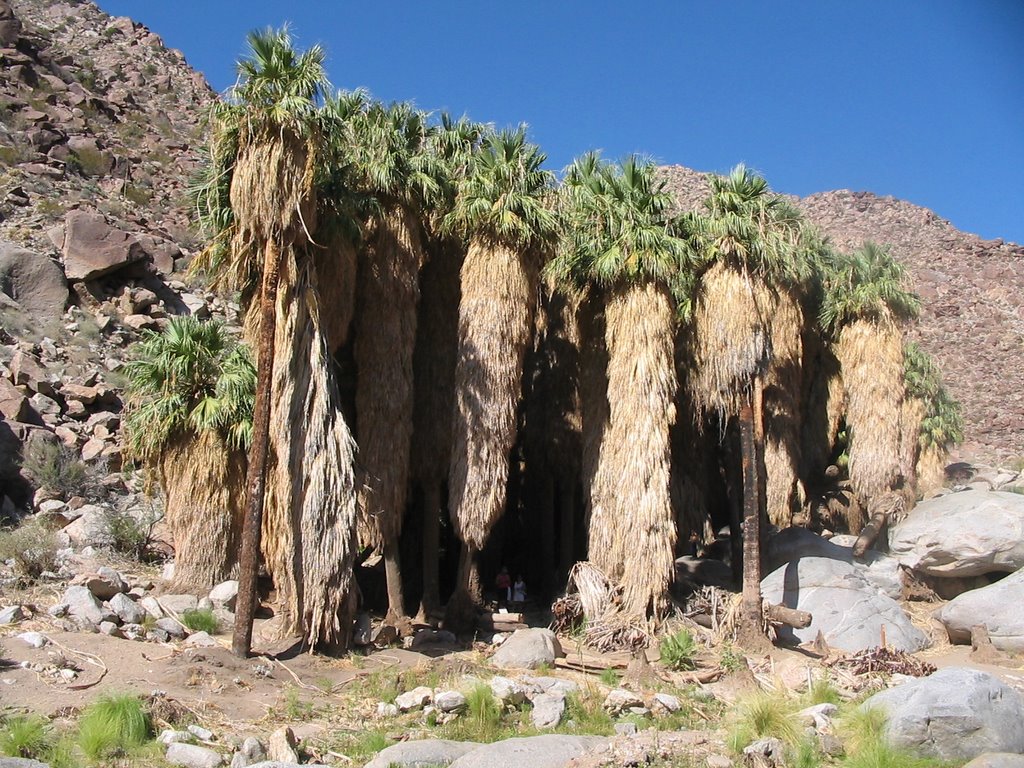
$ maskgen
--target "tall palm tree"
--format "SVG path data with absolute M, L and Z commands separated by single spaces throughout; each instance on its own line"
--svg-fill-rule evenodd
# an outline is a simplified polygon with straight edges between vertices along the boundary
M 826 275 L 820 321 L 833 340 L 846 396 L 846 422 L 849 433 L 849 472 L 851 485 L 862 509 L 867 509 L 873 499 L 902 485 L 900 453 L 900 424 L 904 393 L 904 347 L 900 323 L 917 315 L 919 299 L 905 287 L 904 268 L 892 258 L 888 250 L 867 242 L 861 249 L 834 262 Z
M 761 643 L 760 547 L 761 529 L 760 495 L 763 487 L 764 387 L 772 361 L 773 331 L 780 333 L 776 317 L 781 303 L 793 307 L 789 293 L 807 271 L 795 248 L 801 229 L 791 206 L 769 191 L 766 181 L 740 165 L 727 177 L 710 177 L 710 193 L 700 214 L 685 217 L 695 233 L 696 246 L 705 265 L 696 296 L 693 369 L 690 381 L 693 399 L 702 410 L 717 412 L 723 420 L 737 418 L 740 432 L 743 473 L 743 591 L 741 607 L 741 635 L 746 642 Z M 787 328 L 798 336 L 801 328 Z
M 297 55 L 287 30 L 267 30 L 248 36 L 249 55 L 238 63 L 239 81 L 215 110 L 212 158 L 218 165 L 209 174 L 209 194 L 202 195 L 208 220 L 230 228 L 217 234 L 208 265 L 218 269 L 251 300 L 248 326 L 257 348 L 257 374 L 252 439 L 246 483 L 247 499 L 242 538 L 233 652 L 244 657 L 250 649 L 256 596 L 256 579 L 261 545 L 281 596 L 285 632 L 301 632 L 311 644 L 347 642 L 348 622 L 339 614 L 348 606 L 354 548 L 353 443 L 337 407 L 337 387 L 330 378 L 315 267 L 307 248 L 318 229 L 318 156 L 323 145 L 319 104 L 326 87 L 323 50 L 316 46 Z M 270 514 L 264 519 L 264 505 L 269 500 Z
M 175 543 L 174 584 L 181 589 L 208 589 L 232 576 L 237 567 L 245 470 L 245 450 L 249 447 L 256 374 L 247 348 L 237 343 L 218 322 L 202 322 L 187 316 L 172 319 L 164 332 L 146 332 L 125 369 L 128 377 L 125 429 L 128 454 L 156 472 L 165 497 L 165 515 Z
M 464 118 L 454 119 L 444 112 L 431 138 L 431 149 L 442 165 L 440 192 L 426 219 L 426 247 L 430 255 L 421 275 L 421 299 L 413 366 L 415 383 L 411 475 L 420 492 L 423 512 L 423 542 L 422 555 L 423 589 L 419 614 L 425 619 L 441 606 L 439 576 L 441 516 L 448 514 L 443 505 L 443 489 L 447 482 L 451 452 L 460 293 L 460 272 L 467 249 L 466 240 L 443 230 L 443 218 L 451 212 L 458 183 L 465 177 L 484 131 L 483 127 Z
M 461 275 L 452 458 L 449 485 L 449 514 L 464 548 L 456 594 L 450 604 L 450 615 L 457 625 L 476 587 L 475 556 L 484 547 L 491 529 L 505 509 L 509 453 L 514 441 L 524 355 L 531 340 L 539 270 L 557 234 L 557 219 L 548 204 L 553 185 L 553 174 L 540 168 L 546 156 L 526 139 L 524 127 L 485 135 L 470 172 L 459 182 L 454 207 L 446 222 L 449 229 L 468 240 L 469 244 Z
M 404 102 L 386 106 L 375 102 L 355 119 L 355 140 L 351 150 L 356 185 L 371 196 L 375 204 L 358 274 L 355 356 L 358 380 L 356 392 L 356 433 L 360 451 L 359 507 L 361 528 L 367 543 L 382 550 L 385 563 L 390 614 L 395 618 L 405 616 L 399 549 L 399 537 L 405 511 L 413 421 L 413 360 L 420 295 L 419 275 L 427 257 L 423 219 L 439 192 L 439 163 L 430 146 L 432 130 L 424 114 Z
M 605 164 L 592 154 L 579 159 L 567 172 L 564 190 L 568 233 L 562 250 L 549 269 L 565 284 L 593 288 L 605 311 L 608 417 L 601 439 L 592 492 L 588 558 L 623 588 L 623 612 L 629 616 L 661 618 L 668 606 L 668 587 L 673 577 L 676 530 L 670 495 L 671 453 L 670 430 L 675 420 L 676 375 L 674 345 L 678 292 L 685 289 L 692 256 L 687 242 L 672 235 L 667 227 L 671 197 L 655 179 L 655 164 L 631 157 L 617 166 Z

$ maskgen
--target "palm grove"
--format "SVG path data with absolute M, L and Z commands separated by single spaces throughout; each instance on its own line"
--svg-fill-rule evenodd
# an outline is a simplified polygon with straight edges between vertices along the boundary
M 616 588 L 615 613 L 627 624 L 653 627 L 672 610 L 676 556 L 728 526 L 745 627 L 761 627 L 760 543 L 768 526 L 809 525 L 860 532 L 875 511 L 908 504 L 940 477 L 946 448 L 960 437 L 960 414 L 926 353 L 904 341 L 901 326 L 919 307 L 888 251 L 869 243 L 855 253 L 840 253 L 757 175 L 740 166 L 727 177 L 709 177 L 709 193 L 698 210 L 679 210 L 653 163 L 632 157 L 616 165 L 590 153 L 573 162 L 558 184 L 523 129 L 507 130 L 376 102 L 363 92 L 330 92 L 319 47 L 297 53 L 286 31 L 252 33 L 236 86 L 213 112 L 209 162 L 192 190 L 196 213 L 210 241 L 198 263 L 222 290 L 237 292 L 246 315 L 240 340 L 215 323 L 180 317 L 141 344 L 131 368 L 128 445 L 161 484 L 177 552 L 175 578 L 181 587 L 208 587 L 237 573 L 240 583 L 234 650 L 248 652 L 260 565 L 272 576 L 284 633 L 301 635 L 310 647 L 346 648 L 362 591 L 355 581 L 356 561 L 375 551 L 384 561 L 387 609 L 393 619 L 445 611 L 450 628 L 471 627 L 485 577 L 506 561 L 529 574 L 534 593 L 557 594 L 574 562 L 588 559 Z

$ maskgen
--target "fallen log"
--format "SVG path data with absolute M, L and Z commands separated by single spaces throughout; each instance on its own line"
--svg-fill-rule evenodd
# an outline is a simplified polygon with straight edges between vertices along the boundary
M 477 619 L 476 625 L 478 629 L 486 631 L 501 632 L 513 632 L 519 629 L 527 629 L 528 625 L 523 622 L 504 622 L 494 621 L 487 616 L 484 616 Z
M 780 605 L 769 605 L 766 610 L 766 616 L 771 622 L 801 629 L 809 626 L 812 621 L 812 616 L 810 613 Z

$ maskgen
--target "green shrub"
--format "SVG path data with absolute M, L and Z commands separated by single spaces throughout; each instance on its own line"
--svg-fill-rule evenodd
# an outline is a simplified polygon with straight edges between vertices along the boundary
M 687 629 L 682 629 L 674 634 L 663 639 L 658 647 L 662 663 L 674 670 L 691 670 L 695 668 L 695 657 L 697 650 L 697 645 L 692 634 Z
M 181 616 L 182 623 L 192 631 L 202 631 L 211 634 L 215 634 L 219 628 L 218 620 L 212 611 L 208 609 L 198 609 L 183 612 Z
M 85 147 L 72 151 L 65 164 L 71 169 L 84 176 L 95 177 L 107 174 L 111 166 L 110 156 L 103 151 Z M 85 86 L 91 89 L 89 85 Z
M 86 756 L 93 760 L 125 754 L 145 744 L 151 736 L 151 726 L 150 719 L 140 699 L 132 694 L 104 695 L 85 709 L 78 723 L 78 745 Z
M 30 521 L 12 530 L 0 532 L 0 561 L 12 560 L 19 575 L 31 580 L 38 579 L 45 571 L 55 571 L 57 567 L 57 555 L 58 547 L 54 534 L 35 521 Z
M 610 686 L 617 686 L 620 679 L 620 674 L 614 669 L 610 668 L 601 671 L 599 678 L 603 684 Z
M 0 730 L 0 755 L 18 758 L 42 758 L 48 750 L 50 743 L 46 721 L 40 717 L 32 716 L 19 716 L 8 719 Z

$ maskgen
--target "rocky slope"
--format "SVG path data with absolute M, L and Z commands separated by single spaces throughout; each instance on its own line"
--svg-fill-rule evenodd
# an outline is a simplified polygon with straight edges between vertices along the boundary
M 1024 454 L 1024 395 L 1016 369 L 1024 349 L 1024 246 L 997 240 L 985 240 L 957 229 L 930 210 L 896 198 L 841 189 L 792 199 L 842 249 L 853 249 L 866 240 L 891 245 L 897 258 L 908 266 L 913 287 L 924 301 L 921 316 L 909 333 L 937 360 L 950 390 L 963 406 L 968 436 L 959 453 L 964 457 L 993 461 Z M 708 188 L 702 173 L 674 165 L 663 169 L 667 182 L 684 207 L 697 206 Z

